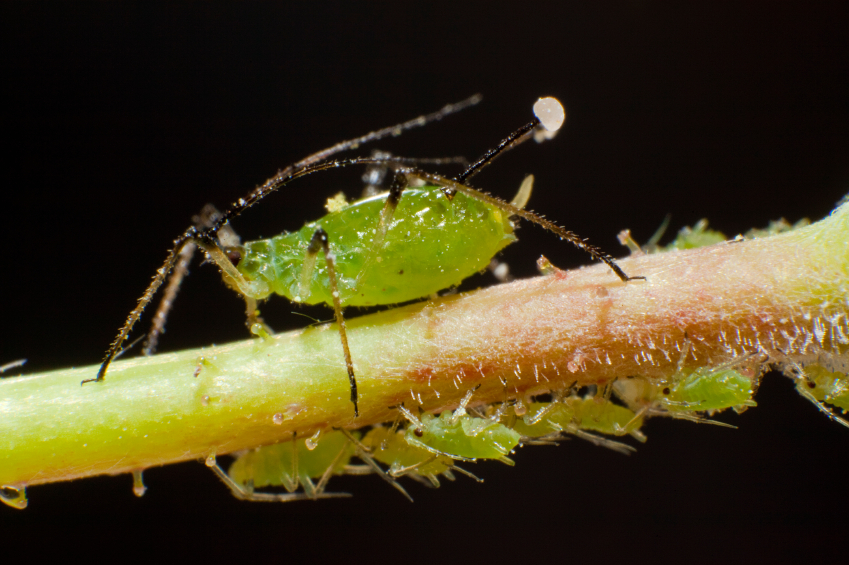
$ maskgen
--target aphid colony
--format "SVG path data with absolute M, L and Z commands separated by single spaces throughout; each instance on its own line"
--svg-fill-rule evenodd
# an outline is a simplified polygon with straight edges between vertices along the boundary
M 552 392 L 545 401 L 533 401 L 526 404 L 516 400 L 488 406 L 471 406 L 475 390 L 468 391 L 457 409 L 444 411 L 438 415 L 426 413 L 420 414 L 406 406 L 397 406 L 397 419 L 390 425 L 375 426 L 363 433 L 344 430 L 324 430 L 309 438 L 294 440 L 239 453 L 227 472 L 219 466 L 214 456 L 207 459 L 207 464 L 228 486 L 237 498 L 255 501 L 286 501 L 348 496 L 343 493 L 325 492 L 330 476 L 345 474 L 376 474 L 410 498 L 396 478 L 407 477 L 428 486 L 439 487 L 441 477 L 452 481 L 458 473 L 480 480 L 468 470 L 468 464 L 481 460 L 497 460 L 513 466 L 509 455 L 517 446 L 555 443 L 572 436 L 627 454 L 634 451 L 634 447 L 610 438 L 628 435 L 642 443 L 646 439 L 640 430 L 647 417 L 664 416 L 733 427 L 706 417 L 729 407 L 739 412 L 756 403 L 751 399 L 757 387 L 757 377 L 746 364 L 751 359 L 747 357 L 734 364 L 726 364 L 715 369 L 679 370 L 664 382 L 638 378 L 626 379 L 581 395 L 574 389 Z M 255 492 L 262 487 L 284 487 L 285 493 Z

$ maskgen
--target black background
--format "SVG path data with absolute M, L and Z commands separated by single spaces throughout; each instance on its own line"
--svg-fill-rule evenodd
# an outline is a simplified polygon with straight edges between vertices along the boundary
M 541 94 L 558 96 L 570 112 L 564 131 L 554 142 L 521 146 L 475 179 L 475 184 L 509 199 L 527 172 L 537 175 L 531 206 L 619 256 L 615 233 L 627 227 L 643 242 L 670 211 L 674 230 L 704 217 L 730 236 L 775 219 L 822 218 L 849 189 L 849 19 L 846 8 L 836 3 L 667 3 L 636 1 L 575 6 L 540 3 L 315 4 L 305 7 L 210 3 L 116 4 L 4 4 L 0 10 L 3 160 L 1 239 L 5 250 L 0 361 L 28 357 L 27 371 L 95 364 L 176 237 L 206 201 L 223 207 L 287 164 L 329 144 L 436 109 L 480 91 L 485 98 L 480 107 L 378 146 L 408 156 L 478 155 L 531 118 L 530 106 Z M 333 479 L 336 488 L 355 493 L 354 499 L 277 506 L 238 502 L 198 463 L 147 471 L 148 495 L 137 501 L 125 476 L 33 487 L 25 512 L 0 507 L 0 534 L 6 551 L 82 553 L 124 560 L 135 557 L 262 560 L 546 562 L 845 562 L 846 451 L 849 431 L 829 422 L 795 393 L 789 380 L 770 374 L 757 397 L 761 406 L 744 414 L 722 416 L 740 431 L 655 419 L 645 427 L 650 440 L 629 458 L 575 440 L 557 448 L 522 448 L 514 470 L 493 462 L 474 466 L 484 485 L 463 478 L 434 492 L 409 484 L 413 505 L 373 477 Z M 187 281 L 162 346 L 168 350 L 245 338 L 241 304 L 208 266 Z M 293 186 L 242 218 L 235 227 L 245 236 L 271 235 L 322 215 L 324 199 L 341 189 L 358 193 L 358 172 L 323 174 Z M 504 257 L 519 276 L 531 276 L 542 252 L 562 267 L 587 263 L 587 257 L 528 225 Z M 276 329 L 304 324 L 280 299 L 265 309 Z M 470 288 L 491 282 L 481 276 L 468 282 Z

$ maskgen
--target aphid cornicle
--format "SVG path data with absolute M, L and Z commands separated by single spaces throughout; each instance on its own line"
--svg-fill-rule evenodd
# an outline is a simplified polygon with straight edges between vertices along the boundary
M 440 111 L 336 145 L 288 167 L 227 210 L 192 227 L 176 240 L 168 258 L 109 348 L 97 376 L 82 383 L 104 380 L 108 367 L 148 303 L 177 264 L 177 285 L 193 248 L 199 246 L 222 271 L 225 281 L 246 298 L 249 327 L 260 336 L 266 331 L 257 314 L 256 303 L 274 293 L 305 303 L 326 303 L 332 307 L 339 330 L 355 417 L 358 413 L 358 392 L 342 311 L 345 306 L 392 304 L 431 295 L 481 270 L 500 249 L 513 240 L 510 217 L 517 216 L 542 226 L 607 264 L 623 282 L 644 277 L 628 277 L 609 256 L 563 228 L 523 208 L 521 203 L 509 203 L 470 187 L 465 183 L 501 154 L 532 137 L 543 138 L 560 128 L 566 116 L 556 98 L 541 98 L 534 106 L 535 119 L 511 134 L 452 180 L 409 166 L 409 160 L 384 156 L 328 161 L 331 155 L 441 118 L 479 101 L 477 96 Z M 389 192 L 344 207 L 292 234 L 244 245 L 240 263 L 234 265 L 219 238 L 229 222 L 272 192 L 298 178 L 317 172 L 355 165 L 376 165 L 386 167 L 393 175 Z M 158 314 L 154 332 L 160 331 L 165 317 Z M 162 303 L 169 309 L 174 296 L 167 294 Z

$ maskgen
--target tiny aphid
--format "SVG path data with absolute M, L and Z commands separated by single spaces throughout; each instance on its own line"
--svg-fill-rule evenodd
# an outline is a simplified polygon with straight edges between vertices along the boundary
M 446 455 L 435 454 L 428 450 L 408 442 L 405 429 L 381 426 L 370 429 L 361 442 L 368 448 L 371 455 L 375 460 L 388 466 L 390 476 L 395 477 L 408 476 L 433 487 L 440 487 L 439 476 L 454 480 L 453 471 L 459 472 L 480 481 L 477 477 L 456 465 L 453 458 Z
M 731 408 L 739 413 L 758 404 L 752 398 L 757 388 L 757 378 L 744 375 L 736 369 L 750 360 L 751 355 L 736 359 L 716 367 L 701 367 L 694 369 L 683 367 L 689 351 L 689 340 L 685 340 L 675 373 L 664 380 L 654 381 L 639 377 L 617 380 L 612 386 L 618 397 L 640 416 L 660 415 L 729 427 L 733 426 L 705 418 L 699 413 L 706 412 L 711 413 Z M 758 369 L 752 368 L 749 372 L 755 375 Z
M 831 372 L 820 366 L 815 365 L 807 367 L 803 370 L 799 365 L 793 363 L 797 391 L 804 397 L 813 403 L 825 414 L 831 419 L 849 428 L 849 422 L 835 414 L 827 404 L 840 408 L 844 414 L 849 410 L 849 379 L 845 373 Z
M 479 459 L 495 459 L 509 464 L 513 462 L 506 456 L 519 444 L 520 434 L 493 419 L 474 417 L 467 413 L 466 407 L 474 391 L 470 391 L 464 398 L 459 407 L 455 411 L 445 410 L 438 416 L 426 413 L 418 417 L 401 405 L 399 409 L 409 422 L 405 432 L 405 438 L 407 443 L 436 455 L 463 461 L 473 461 Z
M 209 457 L 206 463 L 229 488 L 236 497 L 243 500 L 287 502 L 297 500 L 342 497 L 350 496 L 345 493 L 326 493 L 325 488 L 330 477 L 335 474 L 343 474 L 346 466 L 357 451 L 356 447 L 344 433 L 336 431 L 325 435 L 318 441 L 308 447 L 307 440 L 300 439 L 262 447 L 239 454 L 226 473 L 219 467 L 214 456 Z M 287 493 L 275 493 L 255 492 L 254 488 L 284 487 Z M 296 492 L 301 487 L 304 492 Z
M 274 293 L 308 304 L 325 303 L 332 307 L 340 335 L 355 417 L 358 413 L 358 397 L 356 380 L 342 310 L 344 306 L 392 304 L 431 295 L 485 268 L 495 254 L 513 240 L 510 217 L 517 216 L 537 224 L 578 247 L 609 266 L 623 282 L 644 277 L 628 277 L 609 256 L 563 228 L 525 209 L 520 202 L 509 203 L 470 187 L 465 183 L 501 154 L 532 137 L 543 138 L 558 130 L 566 117 L 563 108 L 555 98 L 540 99 L 534 106 L 535 119 L 511 134 L 452 180 L 411 166 L 409 160 L 384 156 L 327 161 L 327 157 L 441 118 L 478 101 L 478 96 L 440 111 L 333 146 L 288 167 L 225 211 L 199 221 L 176 240 L 170 254 L 107 352 L 96 377 L 82 382 L 103 381 L 109 366 L 141 314 L 174 268 L 176 272 L 157 317 L 152 333 L 159 333 L 194 248 L 199 246 L 220 269 L 227 284 L 242 294 L 247 304 L 248 324 L 254 334 L 265 336 L 269 330 L 259 318 L 256 303 Z M 379 166 L 391 171 L 392 181 L 389 192 L 346 206 L 293 233 L 228 249 L 221 236 L 229 221 L 291 181 L 317 172 L 354 165 Z M 241 260 L 234 265 L 231 251 Z
M 849 410 L 849 379 L 846 374 L 838 372 L 830 372 L 819 366 L 806 367 L 804 377 L 797 380 L 797 389 L 808 393 L 818 401 L 827 403 L 839 408 L 845 412 Z
M 511 428 L 522 436 L 524 443 L 547 443 L 561 438 L 563 434 L 570 434 L 598 445 L 625 453 L 635 451 L 628 445 L 603 438 L 591 432 L 617 436 L 630 435 L 639 441 L 644 442 L 646 437 L 638 430 L 642 423 L 642 418 L 635 418 L 635 413 L 627 408 L 615 404 L 609 400 L 571 395 L 552 402 L 533 402 L 527 408 L 527 413 L 512 424 Z

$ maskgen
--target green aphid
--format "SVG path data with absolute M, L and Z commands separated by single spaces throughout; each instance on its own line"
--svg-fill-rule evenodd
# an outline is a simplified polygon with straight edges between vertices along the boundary
M 713 368 L 703 367 L 693 370 L 681 367 L 689 349 L 688 345 L 682 352 L 678 370 L 666 380 L 651 380 L 640 377 L 619 380 L 614 383 L 614 391 L 620 399 L 640 416 L 668 416 L 676 418 L 734 428 L 734 426 L 706 418 L 700 413 L 705 412 L 711 413 L 731 408 L 740 413 L 750 407 L 758 405 L 752 398 L 757 386 L 757 379 L 746 376 L 730 367 L 740 364 L 740 360 Z
M 519 444 L 520 434 L 500 423 L 490 419 L 471 416 L 466 412 L 465 407 L 471 396 L 471 391 L 466 396 L 458 409 L 454 411 L 443 411 L 438 417 L 431 414 L 423 414 L 419 420 L 403 406 L 399 408 L 410 422 L 405 432 L 405 438 L 409 444 L 434 454 L 460 460 L 494 459 L 513 464 L 506 456 Z
M 389 466 L 388 474 L 393 477 L 407 476 L 425 479 L 431 486 L 438 487 L 440 483 L 438 477 L 443 475 L 450 480 L 454 479 L 452 471 L 457 471 L 479 480 L 470 473 L 456 466 L 452 458 L 445 455 L 435 454 L 428 450 L 407 442 L 405 430 L 379 426 L 370 430 L 362 440 L 363 445 L 368 448 L 371 456 L 377 461 Z
M 805 378 L 797 380 L 797 388 L 805 390 L 818 400 L 836 406 L 846 412 L 849 408 L 849 379 L 846 374 L 837 372 L 830 372 L 819 366 L 808 366 L 805 371 Z
M 663 249 L 668 251 L 673 250 L 679 250 L 692 249 L 720 243 L 727 240 L 726 236 L 722 233 L 708 228 L 708 223 L 706 219 L 702 219 L 693 226 L 682 228 L 673 242 L 663 247 Z
M 520 217 L 537 224 L 607 264 L 623 282 L 643 277 L 628 277 L 610 257 L 571 232 L 523 208 L 530 193 L 532 178 L 528 176 L 514 201 L 509 203 L 467 186 L 468 180 L 506 151 L 531 138 L 546 139 L 559 129 L 566 117 L 562 105 L 555 98 L 542 98 L 534 106 L 535 119 L 512 133 L 456 177 L 448 178 L 414 168 L 409 160 L 387 156 L 330 161 L 329 156 L 440 119 L 480 100 L 475 97 L 430 115 L 343 142 L 287 167 L 222 214 L 215 211 L 204 214 L 176 241 L 166 261 L 112 343 L 96 377 L 83 382 L 101 381 L 143 310 L 173 269 L 173 276 L 158 314 L 145 349 L 149 354 L 162 329 L 178 285 L 185 274 L 194 249 L 199 246 L 221 270 L 226 283 L 245 298 L 251 332 L 266 338 L 271 332 L 258 315 L 257 302 L 275 293 L 305 304 L 325 303 L 333 308 L 341 342 L 355 416 L 359 414 L 357 386 L 342 311 L 344 307 L 395 304 L 432 295 L 484 269 L 501 249 L 515 240 L 511 217 Z M 333 212 L 295 232 L 241 245 L 228 223 L 269 194 L 299 178 L 318 172 L 355 165 L 379 167 L 391 173 L 388 192 L 345 206 L 334 200 Z
M 248 285 L 239 289 L 251 298 L 262 300 L 275 293 L 294 301 L 308 304 L 333 303 L 326 264 L 316 264 L 305 288 L 301 287 L 305 261 L 313 234 L 321 228 L 328 234 L 330 252 L 336 260 L 336 281 L 340 302 L 346 306 L 366 306 L 399 303 L 427 296 L 439 290 L 457 285 L 466 278 L 486 268 L 493 256 L 516 239 L 509 216 L 498 208 L 463 194 L 457 194 L 450 202 L 437 186 L 406 189 L 396 208 L 377 257 L 369 261 L 386 199 L 386 193 L 358 201 L 305 226 L 299 231 L 245 244 L 243 256 L 237 267 Z
M 323 435 L 311 444 L 311 450 L 306 443 L 312 440 L 297 440 L 261 447 L 241 454 L 231 465 L 226 475 L 230 482 L 222 477 L 231 488 L 235 485 L 245 494 L 234 492 L 238 497 L 253 500 L 265 500 L 264 496 L 271 496 L 275 500 L 287 500 L 325 498 L 329 496 L 341 496 L 325 494 L 324 489 L 331 475 L 345 473 L 345 467 L 357 452 L 356 446 L 343 432 L 335 431 Z M 299 487 L 303 487 L 303 493 L 292 495 L 290 499 L 285 495 L 267 495 L 253 492 L 253 488 L 261 488 L 269 486 L 280 486 L 290 493 L 297 491 Z
M 669 411 L 712 411 L 733 408 L 741 412 L 744 407 L 752 407 L 758 405 L 752 398 L 754 391 L 754 385 L 753 380 L 732 369 L 724 369 L 714 370 L 702 367 L 685 374 L 685 376 L 677 375 L 672 386 L 663 388 L 661 392 L 664 396 L 664 403 Z
M 541 437 L 558 432 L 568 432 L 575 428 L 597 432 L 602 434 L 619 436 L 629 434 L 641 441 L 645 441 L 645 437 L 639 431 L 642 421 L 633 411 L 608 401 L 599 402 L 596 398 L 571 396 L 556 402 L 548 403 L 535 402 L 530 404 L 527 414 L 523 418 L 516 421 L 512 428 L 523 436 L 533 438 Z

